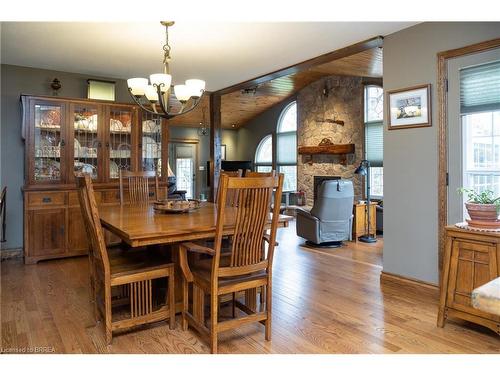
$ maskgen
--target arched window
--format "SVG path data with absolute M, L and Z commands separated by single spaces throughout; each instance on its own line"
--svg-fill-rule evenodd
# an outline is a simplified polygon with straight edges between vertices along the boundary
M 272 135 L 267 135 L 262 139 L 257 148 L 255 156 L 255 164 L 257 172 L 270 172 L 272 169 Z
M 277 156 L 276 165 L 279 172 L 284 174 L 284 180 L 283 191 L 296 191 L 297 187 L 297 106 L 296 102 L 292 102 L 284 108 L 280 116 L 277 127 Z

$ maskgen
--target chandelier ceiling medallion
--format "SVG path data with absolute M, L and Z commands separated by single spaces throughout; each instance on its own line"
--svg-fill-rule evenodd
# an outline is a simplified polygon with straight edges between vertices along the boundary
M 168 32 L 168 28 L 174 25 L 174 21 L 162 21 L 161 23 L 165 28 L 165 44 L 163 47 L 164 54 L 163 61 L 164 68 L 162 73 L 150 74 L 149 81 L 145 78 L 131 78 L 127 80 L 128 89 L 134 101 L 146 112 L 168 119 L 184 114 L 193 110 L 200 102 L 205 90 L 205 81 L 198 79 L 187 79 L 184 84 L 176 85 L 173 88 L 174 95 L 181 105 L 179 110 L 175 112 L 171 112 L 172 108 L 171 88 L 172 78 L 170 74 L 169 63 L 171 59 L 170 52 L 171 48 L 169 44 Z M 159 103 L 161 111 L 156 108 Z

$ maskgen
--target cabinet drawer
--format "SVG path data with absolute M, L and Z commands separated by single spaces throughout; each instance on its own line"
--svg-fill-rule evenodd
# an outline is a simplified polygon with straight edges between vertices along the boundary
M 66 193 L 62 192 L 29 192 L 28 195 L 28 207 L 39 206 L 49 206 L 64 205 L 65 201 Z
M 72 191 L 68 193 L 68 205 L 71 206 L 79 206 L 79 203 L 78 192 L 74 191 Z M 97 191 L 94 191 L 94 195 L 96 200 L 96 203 L 99 204 L 102 200 L 102 196 L 101 192 Z

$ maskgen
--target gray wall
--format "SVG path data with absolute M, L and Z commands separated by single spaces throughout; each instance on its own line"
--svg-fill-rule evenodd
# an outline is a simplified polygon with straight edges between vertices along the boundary
M 238 129 L 238 151 L 236 156 L 238 160 L 249 160 L 254 161 L 256 149 L 263 137 L 269 134 L 275 134 L 279 117 L 283 109 L 292 101 L 296 100 L 296 96 L 294 96 L 286 100 L 275 105 L 246 123 L 245 125 Z M 277 148 L 273 147 L 273 151 Z
M 384 271 L 438 284 L 438 169 L 437 124 L 438 113 L 436 93 L 437 63 L 437 52 L 466 46 L 475 43 L 500 37 L 500 23 L 423 23 L 385 37 L 383 58 L 384 72 L 384 91 L 428 83 L 432 84 L 432 127 L 389 131 L 386 126 L 384 132 L 384 242 L 383 265 Z
M 21 188 L 24 183 L 24 143 L 21 137 L 21 114 L 19 98 L 21 94 L 44 95 L 52 95 L 50 83 L 56 76 L 63 84 L 58 96 L 76 98 L 87 98 L 87 78 L 107 79 L 104 77 L 97 77 L 78 74 L 1 64 L 1 112 L 0 135 L 1 143 L 0 186 L 7 186 L 7 220 L 6 243 L 2 243 L 2 249 L 19 248 L 23 246 L 23 206 Z M 171 127 L 171 138 L 200 138 L 199 154 L 200 165 L 206 166 L 206 161 L 209 157 L 209 136 L 199 137 L 195 128 Z M 235 159 L 237 150 L 237 132 L 233 130 L 223 130 L 222 135 L 222 143 L 227 145 L 227 159 Z M 117 102 L 131 102 L 125 80 L 117 80 L 115 96 Z M 199 177 L 199 189 L 205 190 L 206 176 L 204 171 L 198 171 Z

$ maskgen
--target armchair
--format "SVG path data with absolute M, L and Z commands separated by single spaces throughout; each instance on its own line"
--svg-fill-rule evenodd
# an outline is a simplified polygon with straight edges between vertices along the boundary
M 328 180 L 323 182 L 319 188 L 318 195 L 313 207 L 310 212 L 301 209 L 297 210 L 297 220 L 296 231 L 298 236 L 306 239 L 308 244 L 315 246 L 320 246 L 335 247 L 340 246 L 342 241 L 348 240 L 352 240 L 352 229 L 354 192 L 352 181 L 348 180 Z

